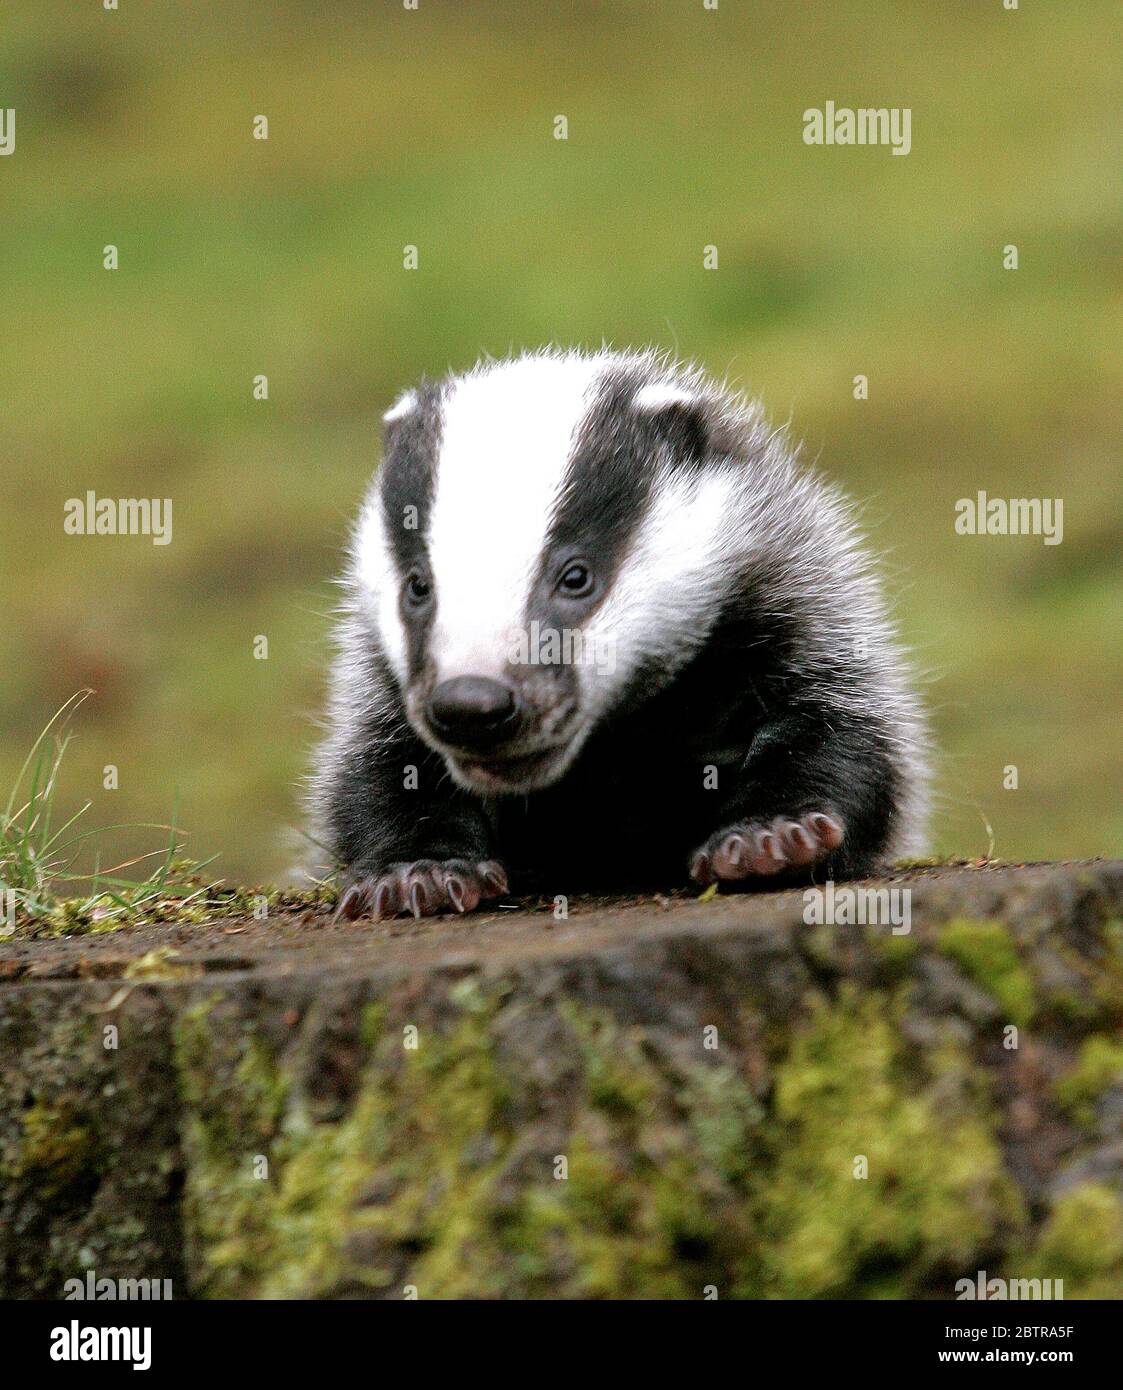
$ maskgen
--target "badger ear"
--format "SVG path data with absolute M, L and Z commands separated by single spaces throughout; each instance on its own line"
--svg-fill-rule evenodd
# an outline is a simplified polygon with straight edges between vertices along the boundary
M 709 414 L 705 400 L 688 389 L 675 383 L 649 383 L 636 390 L 632 405 L 671 449 L 676 458 L 694 460 L 701 458 L 708 449 L 710 429 Z

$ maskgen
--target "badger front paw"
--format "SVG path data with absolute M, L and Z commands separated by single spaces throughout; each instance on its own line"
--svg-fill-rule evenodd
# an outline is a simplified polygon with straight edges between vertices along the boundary
M 690 876 L 703 885 L 715 882 L 734 882 L 756 877 L 764 877 L 812 865 L 839 847 L 845 837 L 845 825 L 834 813 L 811 812 L 797 819 L 778 817 L 769 823 L 747 822 L 726 827 L 715 833 L 691 858 Z
M 474 910 L 482 900 L 501 896 L 508 891 L 507 873 L 497 861 L 442 860 L 422 860 L 390 864 L 382 874 L 353 879 L 342 893 L 336 915 L 352 920 L 364 915 L 385 918 L 411 913 L 416 919 L 448 911 L 462 914 Z

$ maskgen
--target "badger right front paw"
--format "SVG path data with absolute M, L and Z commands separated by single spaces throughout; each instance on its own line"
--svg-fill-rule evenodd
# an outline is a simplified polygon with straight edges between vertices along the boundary
M 367 914 L 381 919 L 411 913 L 416 919 L 449 911 L 461 914 L 474 910 L 482 900 L 501 896 L 508 892 L 507 873 L 497 861 L 442 860 L 423 860 L 390 864 L 383 873 L 352 880 L 342 893 L 335 916 L 353 920 Z

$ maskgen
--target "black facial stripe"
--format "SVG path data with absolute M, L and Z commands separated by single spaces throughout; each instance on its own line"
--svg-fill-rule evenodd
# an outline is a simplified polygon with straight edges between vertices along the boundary
M 661 409 L 652 412 L 647 426 L 654 439 L 667 445 L 673 458 L 680 463 L 694 464 L 703 461 L 707 446 L 707 425 L 701 405 L 683 401 L 670 403 Z
M 643 463 L 653 441 L 629 403 L 637 386 L 632 378 L 619 374 L 606 377 L 575 438 L 565 480 L 546 534 L 541 569 L 535 588 L 549 592 L 558 576 L 558 567 L 577 557 L 591 564 L 602 586 L 611 582 L 629 541 L 645 511 L 653 480 L 652 470 Z
M 633 401 L 646 378 L 635 370 L 616 370 L 602 377 L 597 395 L 578 431 L 563 487 L 546 535 L 542 566 L 535 589 L 548 592 L 557 577 L 556 569 L 573 557 L 591 562 L 603 589 L 609 586 L 652 497 L 656 459 L 689 466 L 702 462 L 706 449 L 705 407 L 676 402 L 659 411 L 638 410 Z
M 417 403 L 409 413 L 387 425 L 381 476 L 382 505 L 387 536 L 402 575 L 425 557 L 425 542 L 435 486 L 435 479 L 441 432 L 441 403 L 443 388 L 438 384 L 423 383 L 416 391 Z
M 426 539 L 434 493 L 441 434 L 443 386 L 424 382 L 416 389 L 416 404 L 405 416 L 386 425 L 384 456 L 380 477 L 383 514 L 387 537 L 402 579 L 414 568 L 427 570 Z M 432 621 L 433 603 L 414 608 L 399 594 L 398 609 L 406 636 L 407 658 L 411 677 L 415 677 L 423 664 L 428 629 Z

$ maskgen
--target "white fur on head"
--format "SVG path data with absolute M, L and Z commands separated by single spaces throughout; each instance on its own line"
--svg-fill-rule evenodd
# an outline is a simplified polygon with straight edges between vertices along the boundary
M 356 527 L 352 549 L 353 574 L 361 607 L 373 621 L 387 659 L 398 678 L 404 682 L 408 670 L 405 637 L 398 610 L 400 583 L 386 529 L 381 492 L 376 483 L 368 496 Z M 392 425 L 408 416 L 418 407 L 417 392 L 411 389 L 404 392 L 382 418 L 385 424 Z
M 703 472 L 664 473 L 656 482 L 652 499 L 629 546 L 610 591 L 585 628 L 586 640 L 594 651 L 613 651 L 615 660 L 606 672 L 589 666 L 582 669 L 584 714 L 595 724 L 639 665 L 653 659 L 670 675 L 704 642 L 727 593 L 736 580 L 738 555 L 748 543 L 743 490 L 736 471 L 722 469 Z
M 405 682 L 407 668 L 405 636 L 398 609 L 400 582 L 387 533 L 380 490 L 376 486 L 368 498 L 360 516 L 353 548 L 355 576 L 361 601 L 369 610 L 386 656 L 398 679 Z
M 417 407 L 417 393 L 411 389 L 403 393 L 392 407 L 384 413 L 383 418 L 384 423 L 389 424 L 394 423 L 409 414 Z
M 574 434 L 589 404 L 588 393 L 601 365 L 595 358 L 542 355 L 489 365 L 455 381 L 446 397 L 435 492 L 429 518 L 428 547 L 435 588 L 436 609 L 429 644 L 438 682 L 466 674 L 502 677 L 515 632 L 524 624 L 525 605 L 555 502 L 566 474 Z
M 639 411 L 646 413 L 655 413 L 674 405 L 686 405 L 694 403 L 698 399 L 691 391 L 674 382 L 652 382 L 642 386 L 637 390 L 632 402 Z

